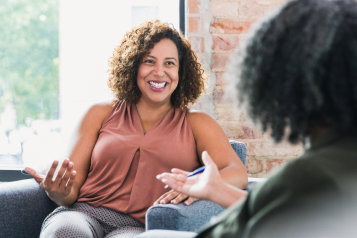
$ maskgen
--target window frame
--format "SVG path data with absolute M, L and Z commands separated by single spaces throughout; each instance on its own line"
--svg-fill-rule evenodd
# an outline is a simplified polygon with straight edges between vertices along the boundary
M 10 182 L 22 180 L 32 178 L 28 175 L 22 174 L 21 171 L 23 169 L 17 168 L 5 168 L 7 167 L 1 168 L 0 166 L 0 183 L 3 182 Z M 187 4 L 187 0 L 179 0 L 179 24 L 181 32 L 186 36 L 186 16 Z

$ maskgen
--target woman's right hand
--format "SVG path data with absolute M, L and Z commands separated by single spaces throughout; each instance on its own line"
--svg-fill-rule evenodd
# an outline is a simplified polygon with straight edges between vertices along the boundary
M 46 175 L 40 175 L 34 170 L 26 166 L 25 171 L 35 179 L 46 192 L 51 199 L 58 204 L 61 204 L 62 202 L 71 192 L 76 173 L 73 169 L 74 164 L 67 159 L 65 159 L 61 166 L 55 179 L 53 181 L 53 176 L 55 172 L 59 162 L 54 160 L 50 169 Z
M 173 189 L 177 191 L 197 198 L 206 200 L 210 200 L 210 194 L 216 190 L 217 186 L 220 186 L 225 183 L 221 177 L 218 169 L 216 165 L 205 150 L 202 154 L 202 159 L 205 165 L 205 171 L 201 174 L 196 175 L 191 177 L 187 177 L 187 172 L 177 169 L 172 170 L 173 173 L 164 173 L 157 176 L 157 179 L 159 179 Z

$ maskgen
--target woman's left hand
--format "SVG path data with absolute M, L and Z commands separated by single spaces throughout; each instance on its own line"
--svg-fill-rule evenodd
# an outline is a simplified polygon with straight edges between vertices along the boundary
M 154 205 L 171 203 L 172 204 L 177 204 L 185 200 L 187 200 L 183 203 L 186 205 L 190 205 L 193 202 L 199 200 L 199 199 L 191 197 L 185 194 L 181 193 L 178 192 L 172 189 L 168 192 L 164 194 L 156 201 L 155 201 Z

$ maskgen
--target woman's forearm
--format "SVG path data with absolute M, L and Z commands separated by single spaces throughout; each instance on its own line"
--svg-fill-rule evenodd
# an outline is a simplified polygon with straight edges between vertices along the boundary
M 225 208 L 227 208 L 233 204 L 237 201 L 247 196 L 247 192 L 244 191 L 248 184 L 248 179 L 246 170 L 239 167 L 235 165 L 231 165 L 219 171 L 221 176 L 222 180 L 213 186 L 211 189 L 209 200 L 214 202 Z
M 209 194 L 208 200 L 212 201 L 225 208 L 229 207 L 239 200 L 246 197 L 247 196 L 247 192 L 233 186 L 227 183 L 222 181 L 221 183 L 216 185 L 217 186 L 212 187 L 212 191 Z
M 235 187 L 240 189 L 244 189 L 247 187 L 248 183 L 247 171 L 246 171 L 245 167 L 241 168 L 236 165 L 231 165 L 224 168 L 219 171 L 220 173 L 221 178 L 227 183 Z

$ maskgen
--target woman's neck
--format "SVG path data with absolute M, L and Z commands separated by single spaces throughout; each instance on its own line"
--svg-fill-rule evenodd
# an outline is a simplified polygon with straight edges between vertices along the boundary
M 171 102 L 161 103 L 149 103 L 144 100 L 140 99 L 136 106 L 138 112 L 142 121 L 157 121 L 163 118 L 172 107 L 172 106 Z

